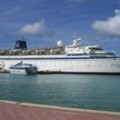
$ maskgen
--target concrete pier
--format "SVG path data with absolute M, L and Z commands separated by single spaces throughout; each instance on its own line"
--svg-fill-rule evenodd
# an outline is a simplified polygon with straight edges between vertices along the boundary
M 43 105 L 34 104 L 26 103 L 21 103 L 12 101 L 8 101 L 0 100 L 0 120 L 120 120 L 120 112 L 112 112 L 100 111 L 92 110 L 78 109 L 62 107 L 53 106 Z

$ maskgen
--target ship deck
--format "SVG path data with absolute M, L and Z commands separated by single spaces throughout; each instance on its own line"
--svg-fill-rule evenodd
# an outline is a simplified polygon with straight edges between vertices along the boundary
M 42 105 L 30 104 L 26 103 L 22 103 L 7 101 L 2 101 L 1 99 L 0 104 L 0 120 L 120 120 L 120 112 L 110 112 L 100 111 L 90 110 L 76 109 L 60 107 L 50 106 Z

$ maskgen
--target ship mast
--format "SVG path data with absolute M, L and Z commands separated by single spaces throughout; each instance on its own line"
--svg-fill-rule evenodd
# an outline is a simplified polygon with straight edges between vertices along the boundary
M 73 37 L 73 46 L 76 47 L 80 45 L 80 43 L 81 37 L 78 37 L 77 34 L 74 34 Z

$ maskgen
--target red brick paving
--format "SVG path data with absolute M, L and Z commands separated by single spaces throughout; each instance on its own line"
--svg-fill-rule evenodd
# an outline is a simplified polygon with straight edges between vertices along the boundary
M 86 112 L 82 111 L 77 112 L 73 111 L 74 112 L 67 110 L 69 111 L 63 110 L 64 111 L 57 109 L 59 110 L 51 109 L 43 108 L 39 107 L 25 106 L 17 104 L 3 103 L 1 101 L 0 106 L 0 120 L 120 120 L 120 115 L 118 114 L 119 115 L 115 114 L 117 115 L 111 114 L 104 114 L 100 113 Z

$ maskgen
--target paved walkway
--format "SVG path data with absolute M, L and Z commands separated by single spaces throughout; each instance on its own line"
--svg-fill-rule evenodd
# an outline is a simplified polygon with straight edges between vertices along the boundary
M 120 120 L 120 113 L 104 112 L 98 112 L 91 110 L 89 110 L 73 109 L 58 107 L 54 107 L 38 105 L 24 103 L 8 102 L 8 101 L 6 102 L 0 101 L 0 120 Z

